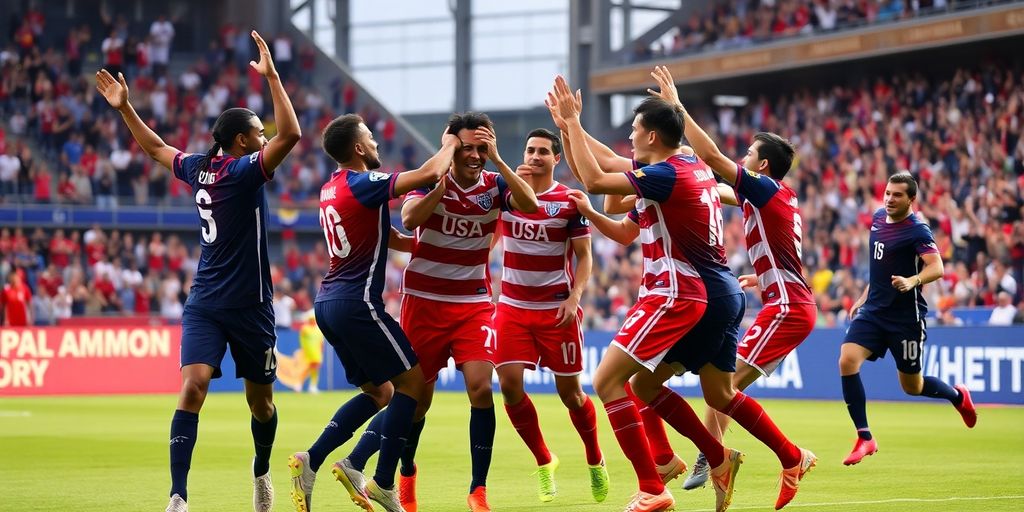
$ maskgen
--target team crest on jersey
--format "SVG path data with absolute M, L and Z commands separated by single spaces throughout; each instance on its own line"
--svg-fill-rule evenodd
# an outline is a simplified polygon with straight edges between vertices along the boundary
M 382 181 L 389 179 L 390 175 L 389 174 L 377 171 L 371 171 L 369 174 L 369 180 L 373 182 Z
M 762 175 L 759 174 L 753 171 L 745 169 L 745 172 L 751 177 L 755 179 L 760 179 Z
M 493 204 L 492 200 L 493 200 L 492 196 L 488 193 L 483 193 L 476 196 L 476 202 L 482 209 L 486 210 L 490 210 Z
M 548 202 L 545 206 L 545 210 L 549 217 L 553 217 L 557 215 L 563 206 L 559 203 L 552 202 Z
M 637 178 L 642 178 L 646 175 L 645 174 L 642 168 L 640 168 L 632 170 L 632 174 Z
M 249 155 L 249 163 L 252 164 L 256 163 L 257 160 L 259 156 L 258 152 Z

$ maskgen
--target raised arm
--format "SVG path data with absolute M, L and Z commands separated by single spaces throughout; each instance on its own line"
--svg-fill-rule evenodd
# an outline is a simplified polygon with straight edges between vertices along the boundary
M 395 195 L 400 196 L 412 190 L 435 184 L 442 179 L 449 168 L 455 151 L 461 144 L 457 137 L 448 133 L 447 128 L 442 137 L 442 144 L 440 150 L 424 163 L 420 168 L 402 173 L 396 178 L 395 189 Z
M 401 214 L 403 227 L 409 230 L 414 230 L 426 222 L 445 194 L 447 183 L 450 178 L 446 176 L 437 182 L 436 187 L 424 196 L 420 197 L 407 198 L 402 207 Z
M 585 138 L 586 144 L 594 155 L 602 172 L 624 172 L 632 169 L 633 161 L 619 155 L 610 148 L 585 132 Z M 567 134 L 567 128 L 565 120 L 553 105 L 547 104 L 553 121 L 562 132 L 563 145 L 568 156 L 568 147 L 570 143 Z M 582 113 L 582 106 L 581 91 L 577 90 L 573 98 L 577 110 Z M 574 168 L 570 167 L 573 171 L 574 175 L 579 179 Z
M 592 226 L 605 236 L 625 246 L 631 244 L 639 235 L 640 230 L 639 225 L 627 218 L 619 220 L 612 219 L 597 212 L 593 208 L 586 194 L 581 191 L 574 190 L 569 192 L 569 197 L 577 206 L 581 214 L 589 220 Z
M 493 162 L 508 185 L 511 196 L 511 208 L 526 213 L 535 213 L 538 208 L 538 202 L 535 191 L 503 161 L 497 150 L 496 137 L 493 131 L 485 127 L 481 127 L 476 130 L 477 137 L 486 144 L 489 159 Z
M 144 123 L 128 100 L 129 93 L 127 83 L 122 73 L 118 74 L 117 81 L 106 69 L 101 69 L 96 75 L 96 88 L 112 107 L 119 112 L 133 137 L 147 155 L 169 170 L 173 169 L 173 160 L 180 150 L 172 146 L 167 145 L 149 126 Z
M 301 138 L 301 132 L 296 114 L 275 67 L 270 52 L 266 43 L 255 30 L 250 33 L 259 49 L 260 62 L 250 61 L 250 65 L 267 79 L 274 108 L 274 115 L 277 127 L 277 134 L 267 144 L 263 152 L 263 165 L 266 172 L 271 174 Z

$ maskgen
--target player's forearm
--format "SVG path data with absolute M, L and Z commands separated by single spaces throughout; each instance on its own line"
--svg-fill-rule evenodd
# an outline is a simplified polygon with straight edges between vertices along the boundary
M 712 167 L 713 171 L 721 176 L 731 184 L 736 184 L 737 172 L 735 163 L 725 157 L 707 133 L 703 130 L 680 104 L 679 107 L 683 109 L 684 125 L 684 136 L 699 157 Z
M 597 162 L 600 169 L 604 172 L 624 172 L 629 171 L 632 166 L 632 161 L 615 153 L 612 149 L 592 136 L 592 135 L 584 131 L 584 138 L 587 146 L 593 154 Z
M 401 233 L 391 226 L 389 237 L 389 242 L 388 249 L 403 252 L 411 252 L 412 248 L 413 237 Z
M 923 285 L 940 279 L 944 274 L 944 268 L 940 258 L 938 260 L 928 264 L 925 267 L 917 276 L 918 280 L 918 286 L 923 286 Z
M 537 211 L 538 207 L 538 201 L 535 193 L 529 185 L 521 177 L 514 173 L 500 157 L 491 158 L 508 185 L 511 196 L 517 210 L 526 213 L 533 213 Z
M 578 303 L 582 298 L 583 293 L 591 276 L 593 261 L 592 251 L 589 250 L 589 238 L 587 238 L 588 246 L 588 250 L 584 251 L 577 251 L 576 254 L 577 261 L 574 274 L 575 280 L 571 294 Z
M 586 142 L 587 135 L 578 118 L 567 120 L 568 131 L 570 143 L 576 148 L 574 157 L 579 178 L 589 193 L 607 193 L 603 183 L 605 176 L 589 146 Z
M 436 188 L 421 199 L 417 199 L 406 203 L 402 209 L 402 223 L 405 228 L 409 230 L 413 230 L 425 223 L 441 200 L 443 194 L 440 190 Z
M 160 150 L 169 146 L 141 119 L 129 101 L 125 101 L 124 105 L 118 110 L 130 132 L 135 140 L 146 154 L 153 160 L 159 161 Z
M 616 194 L 606 194 L 604 201 L 604 211 L 608 214 L 622 214 L 627 213 L 632 209 L 635 202 L 636 196 L 634 195 L 625 196 Z
M 412 190 L 432 185 L 441 180 L 450 167 L 451 161 L 457 146 L 453 143 L 445 145 L 419 168 L 415 170 L 400 174 L 395 185 L 395 195 L 400 196 Z
M 632 232 L 625 226 L 624 222 L 615 220 L 601 214 L 596 213 L 587 217 L 594 228 L 608 238 L 625 246 L 630 244 L 637 236 L 637 232 Z
M 279 76 L 276 73 L 266 77 L 267 79 L 273 103 L 275 120 L 277 127 L 277 132 L 276 137 L 283 137 L 294 145 L 301 137 L 301 128 L 292 104 L 286 92 Z
M 567 133 L 563 131 L 560 134 L 563 146 L 563 150 L 567 164 L 572 174 L 578 181 L 583 182 L 576 168 L 571 142 Z

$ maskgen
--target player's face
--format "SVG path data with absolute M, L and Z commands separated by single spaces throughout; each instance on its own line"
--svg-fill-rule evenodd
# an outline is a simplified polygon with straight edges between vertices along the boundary
M 884 205 L 888 216 L 896 219 L 900 219 L 906 217 L 914 200 L 908 196 L 907 191 L 908 185 L 904 183 L 888 183 L 885 190 Z
M 267 143 L 267 139 L 265 135 L 264 126 L 257 116 L 253 116 L 250 120 L 250 129 L 244 134 L 240 134 L 241 136 L 237 143 L 243 151 L 243 155 L 258 151 L 264 147 Z
M 356 151 L 366 166 L 367 170 L 373 170 L 381 167 L 381 163 L 378 151 L 378 144 L 374 139 L 372 133 L 365 124 L 360 123 L 359 127 L 360 133 L 359 141 L 356 144 Z
M 631 126 L 632 130 L 629 138 L 632 143 L 633 149 L 634 159 L 638 161 L 644 162 L 648 161 L 653 141 L 653 132 L 645 129 L 641 123 L 642 114 L 637 114 Z
M 552 149 L 552 141 L 544 137 L 530 137 L 527 142 L 523 157 L 524 163 L 533 168 L 533 176 L 550 175 L 553 171 L 554 167 L 560 160 L 560 155 L 555 155 Z
M 748 149 L 742 163 L 745 169 L 757 172 L 760 174 L 767 174 L 768 165 L 767 160 L 761 159 L 759 156 L 759 148 L 761 144 L 761 141 L 754 141 Z
M 454 173 L 456 177 L 466 181 L 476 181 L 484 168 L 486 161 L 487 147 L 485 143 L 476 136 L 476 129 L 463 128 L 456 134 L 462 144 L 460 148 L 455 152 L 452 165 Z

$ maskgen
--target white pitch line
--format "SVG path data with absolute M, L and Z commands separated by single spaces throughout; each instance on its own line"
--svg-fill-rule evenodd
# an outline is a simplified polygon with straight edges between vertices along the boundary
M 32 413 L 29 411 L 0 410 L 0 418 L 8 418 L 27 417 L 31 417 Z
M 844 506 L 901 503 L 933 503 L 963 501 L 1017 500 L 1024 500 L 1024 495 L 1013 495 L 1007 496 L 967 497 L 927 498 L 897 498 L 885 500 L 858 501 L 838 502 L 806 503 L 790 503 L 786 508 L 809 507 Z M 767 506 L 732 506 L 729 510 L 752 510 L 770 508 Z M 709 512 L 714 511 L 714 509 L 703 509 L 695 512 Z

